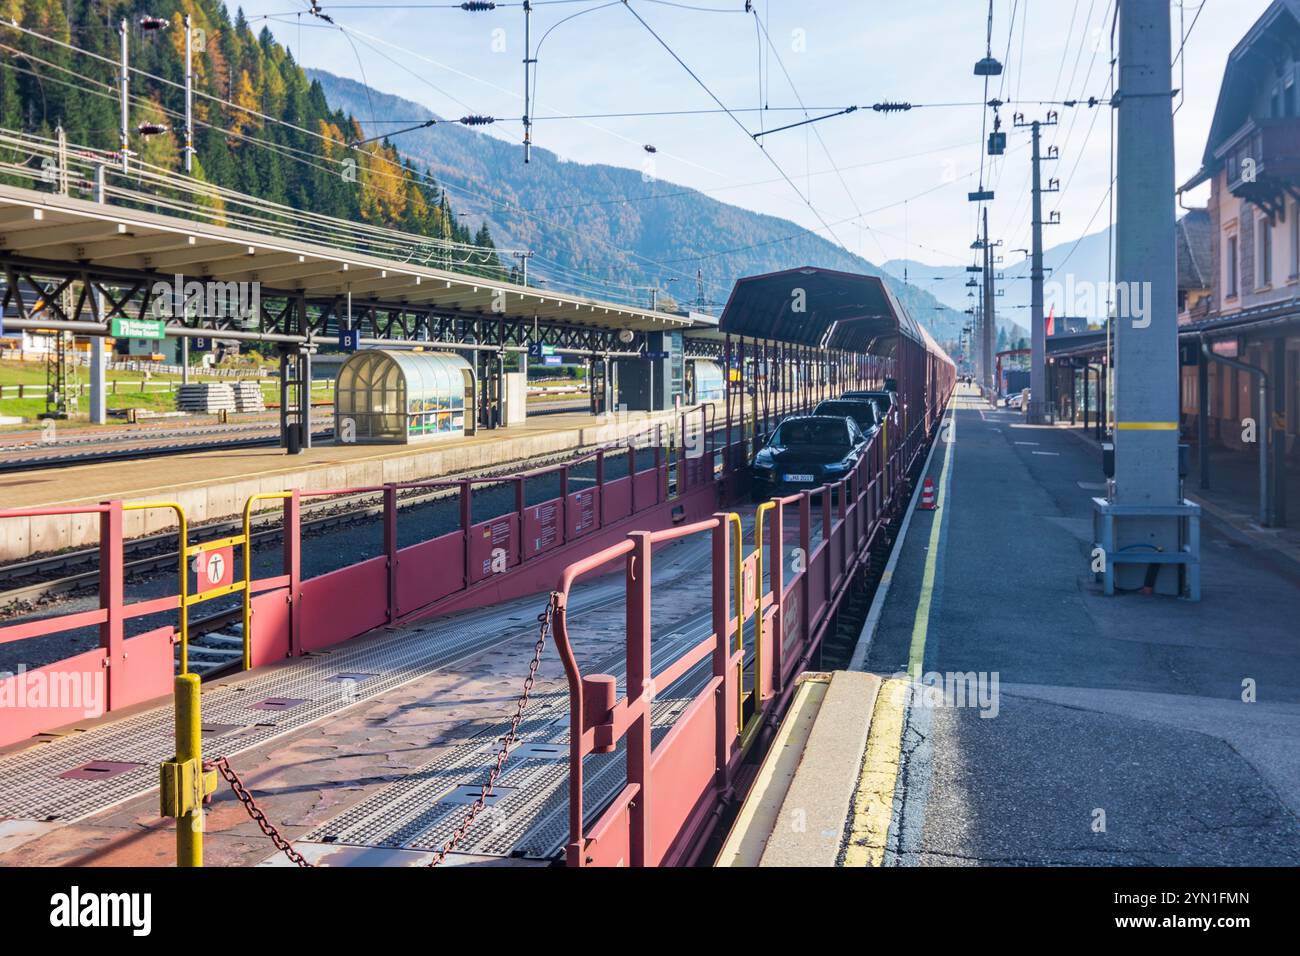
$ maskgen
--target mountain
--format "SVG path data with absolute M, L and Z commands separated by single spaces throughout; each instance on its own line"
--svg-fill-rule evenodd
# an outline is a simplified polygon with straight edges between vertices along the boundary
M 905 307 L 941 341 L 956 341 L 964 316 L 937 311 L 941 303 L 926 290 L 907 285 L 885 270 L 790 221 L 746 210 L 714 199 L 692 189 L 662 181 L 644 181 L 640 170 L 568 161 L 547 150 L 534 147 L 530 164 L 522 163 L 521 147 L 456 123 L 441 123 L 393 137 L 391 142 L 406 159 L 429 170 L 450 193 L 459 212 L 487 223 L 498 246 L 533 251 L 528 278 L 544 278 L 550 285 L 609 297 L 641 299 L 648 306 L 651 285 L 686 305 L 697 301 L 696 271 L 702 272 L 706 302 L 720 306 L 738 277 L 809 265 L 883 276 Z M 423 106 L 320 70 L 308 69 L 333 107 L 355 116 L 368 136 L 438 117 Z
M 1053 286 L 1058 283 L 1057 300 L 1063 302 L 1066 284 L 1096 283 L 1098 288 L 1107 281 L 1107 268 L 1110 252 L 1110 229 L 1104 229 L 1082 238 L 1045 249 L 1044 254 L 1046 302 L 1050 305 L 1053 300 Z M 929 292 L 950 308 L 964 310 L 974 301 L 966 295 L 971 290 L 964 284 L 972 277 L 978 279 L 978 274 L 967 273 L 964 266 L 938 266 L 905 259 L 887 261 L 883 267 L 891 274 L 901 279 L 905 274 L 910 282 Z M 1027 335 L 1031 291 L 1029 278 L 1030 266 L 1022 253 L 1008 253 L 1004 248 L 1003 253 L 1013 262 L 997 267 L 1003 278 L 998 285 L 1006 291 L 997 303 L 999 327 L 1007 326 L 1012 339 Z M 1083 316 L 1091 322 L 1099 322 L 1103 319 L 1106 297 L 1097 295 L 1098 304 L 1092 315 Z M 1058 305 L 1057 315 L 1067 311 Z

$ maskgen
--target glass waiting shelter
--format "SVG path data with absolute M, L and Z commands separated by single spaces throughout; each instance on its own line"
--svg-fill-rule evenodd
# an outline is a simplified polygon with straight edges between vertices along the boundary
M 721 367 L 713 360 L 697 359 L 691 363 L 693 367 L 693 388 L 688 398 L 691 404 L 722 400 L 725 394 L 725 382 Z
M 369 349 L 356 352 L 340 368 L 336 382 L 335 411 L 335 436 L 346 436 L 350 431 L 356 443 L 402 443 L 474 432 L 475 380 L 471 363 L 455 353 Z

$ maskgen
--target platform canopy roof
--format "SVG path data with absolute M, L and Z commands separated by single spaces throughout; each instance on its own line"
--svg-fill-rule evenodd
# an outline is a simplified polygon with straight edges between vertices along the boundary
M 351 289 L 355 300 L 378 302 L 398 309 L 403 303 L 455 313 L 583 327 L 644 332 L 689 328 L 701 323 L 688 316 L 659 312 L 568 293 L 537 289 L 293 239 L 0 184 L 0 235 L 5 253 L 31 260 L 50 260 L 64 264 L 80 262 L 106 270 L 169 279 L 174 272 L 196 279 L 260 283 L 264 294 L 300 292 L 313 299 L 341 296 Z
M 923 330 L 897 300 L 882 278 L 813 267 L 804 267 L 738 279 L 720 319 L 719 330 L 724 333 L 793 344 L 861 352 L 889 353 L 894 349 L 894 336 L 902 334 L 923 345 L 928 340 Z

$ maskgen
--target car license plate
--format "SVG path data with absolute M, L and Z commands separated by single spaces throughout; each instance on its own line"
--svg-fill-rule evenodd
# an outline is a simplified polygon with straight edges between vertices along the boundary
M 783 477 L 786 482 L 813 482 L 815 479 L 814 475 L 810 474 L 785 474 Z

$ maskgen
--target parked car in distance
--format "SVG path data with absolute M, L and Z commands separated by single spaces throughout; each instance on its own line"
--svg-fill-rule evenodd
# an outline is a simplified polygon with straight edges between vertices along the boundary
M 1008 396 L 1006 400 L 1005 404 L 1008 409 L 1025 410 L 1029 404 L 1031 394 L 1029 389 L 1023 389 L 1022 391 Z
M 756 456 L 752 468 L 754 500 L 765 500 L 773 496 L 789 494 L 842 479 L 850 472 L 868 446 L 868 439 L 850 416 L 813 415 L 787 417 L 774 431 L 767 444 Z
M 841 400 L 848 401 L 873 401 L 879 409 L 881 422 L 897 404 L 897 396 L 895 392 L 887 389 L 879 390 L 861 390 L 844 392 L 841 396 Z
M 866 399 L 858 400 L 842 399 L 821 401 L 813 410 L 812 415 L 819 416 L 850 417 L 855 422 L 866 437 L 870 438 L 879 428 L 880 423 L 884 420 L 884 413 L 876 400 Z

